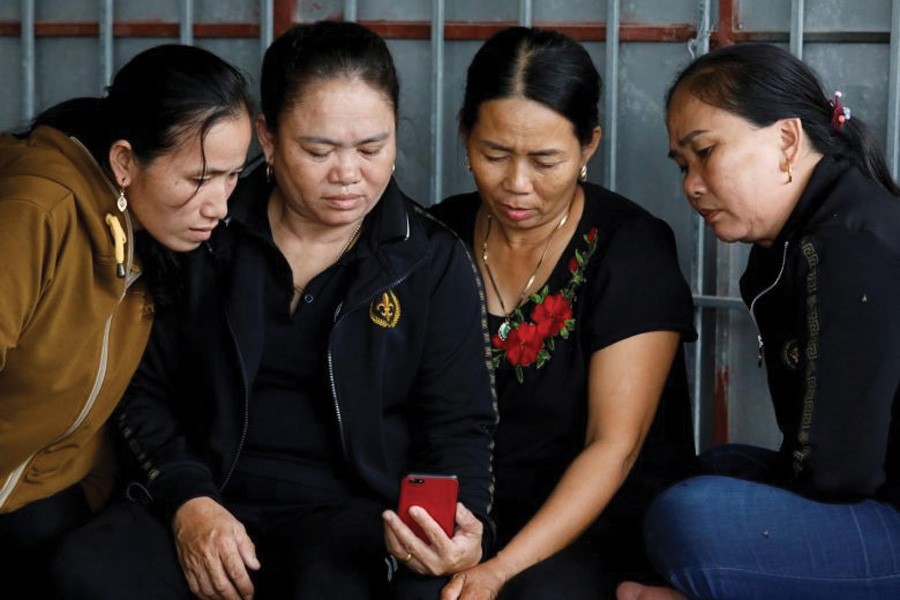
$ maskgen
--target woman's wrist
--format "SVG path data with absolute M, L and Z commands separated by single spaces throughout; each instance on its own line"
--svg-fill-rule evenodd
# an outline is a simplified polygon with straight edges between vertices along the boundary
M 492 558 L 483 564 L 490 567 L 495 574 L 501 581 L 504 584 L 512 578 L 522 570 L 512 561 L 500 551 Z

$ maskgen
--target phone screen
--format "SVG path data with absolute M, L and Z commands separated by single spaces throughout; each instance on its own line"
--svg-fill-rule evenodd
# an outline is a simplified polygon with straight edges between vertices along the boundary
M 453 536 L 458 488 L 458 481 L 455 475 L 409 474 L 401 482 L 398 514 L 403 522 L 420 538 L 428 542 L 427 536 L 409 514 L 409 508 L 413 506 L 419 506 L 427 511 L 430 516 L 439 524 L 449 538 Z

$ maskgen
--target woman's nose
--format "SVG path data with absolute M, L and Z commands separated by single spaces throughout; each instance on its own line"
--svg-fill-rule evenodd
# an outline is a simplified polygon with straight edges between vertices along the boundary
M 223 185 L 212 192 L 203 204 L 201 208 L 201 215 L 206 218 L 220 220 L 224 219 L 227 214 L 227 202 L 235 186 L 236 180 L 233 184 L 226 181 Z
M 348 185 L 359 181 L 359 167 L 357 159 L 353 152 L 338 152 L 335 163 L 331 171 L 331 182 L 343 185 Z
M 683 181 L 683 189 L 685 195 L 689 200 L 699 198 L 706 191 L 704 179 L 694 170 L 688 169 L 685 173 Z
M 514 193 L 526 193 L 530 192 L 532 188 L 529 170 L 525 164 L 521 161 L 515 160 L 510 160 L 505 175 L 505 184 L 508 190 Z

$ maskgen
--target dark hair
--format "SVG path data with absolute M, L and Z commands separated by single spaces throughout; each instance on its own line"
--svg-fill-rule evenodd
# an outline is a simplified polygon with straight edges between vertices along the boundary
M 667 111 L 676 90 L 683 88 L 703 102 L 737 115 L 758 126 L 764 127 L 784 118 L 799 118 L 814 148 L 824 155 L 845 157 L 866 175 L 895 195 L 900 195 L 900 190 L 890 175 L 882 149 L 863 121 L 855 114 L 838 129 L 832 125 L 834 109 L 816 73 L 807 65 L 784 49 L 765 44 L 738 44 L 719 49 L 697 58 L 680 73 L 666 95 Z
M 129 142 L 136 157 L 141 161 L 150 161 L 183 141 L 186 134 L 197 130 L 202 141 L 210 128 L 223 119 L 237 116 L 242 112 L 252 113 L 252 102 L 245 77 L 235 68 L 209 51 L 190 46 L 169 44 L 154 47 L 137 54 L 117 72 L 104 98 L 76 98 L 47 109 L 34 120 L 32 126 L 49 125 L 79 139 L 104 168 L 108 169 L 108 152 L 113 142 L 122 139 Z
M 235 68 L 209 51 L 190 46 L 171 44 L 153 47 L 136 55 L 118 71 L 104 98 L 76 98 L 49 108 L 33 120 L 32 129 L 41 125 L 51 126 L 75 137 L 84 144 L 100 165 L 111 175 L 108 156 L 112 143 L 120 139 L 128 141 L 138 161 L 148 162 L 183 142 L 188 135 L 198 134 L 202 143 L 210 129 L 223 119 L 236 117 L 244 112 L 252 115 L 252 102 L 245 77 Z M 143 262 L 143 278 L 154 299 L 157 310 L 168 307 L 179 292 L 177 284 L 178 260 L 173 252 L 160 245 L 148 233 L 135 236 L 135 246 Z M 201 142 L 201 155 L 205 172 L 206 162 L 204 147 Z
M 599 122 L 598 109 L 602 80 L 586 50 L 578 42 L 560 32 L 524 27 L 512 27 L 492 35 L 479 50 L 468 68 L 464 100 L 459 116 L 460 129 L 465 133 L 471 131 L 477 121 L 480 105 L 491 100 L 520 96 L 547 106 L 570 121 L 581 144 L 585 145 L 589 143 Z
M 272 130 L 276 130 L 279 116 L 296 102 L 312 82 L 337 78 L 360 79 L 383 93 L 392 106 L 396 120 L 399 103 L 399 83 L 391 54 L 384 40 L 366 27 L 353 22 L 320 21 L 315 23 L 296 25 L 277 38 L 265 52 L 261 75 L 261 103 L 267 126 Z

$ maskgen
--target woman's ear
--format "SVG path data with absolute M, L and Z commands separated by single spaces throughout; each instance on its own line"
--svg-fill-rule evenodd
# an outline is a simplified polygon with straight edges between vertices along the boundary
M 274 150 L 274 134 L 270 129 L 264 115 L 260 114 L 255 118 L 255 126 L 257 138 L 263 151 L 266 162 L 270 164 Z
M 600 126 L 597 126 L 593 129 L 590 141 L 582 147 L 581 156 L 582 154 L 582 165 L 586 164 L 596 152 L 602 138 L 602 130 Z
M 137 162 L 132 147 L 128 141 L 121 139 L 112 143 L 109 152 L 109 163 L 114 175 L 116 185 L 120 188 L 124 188 L 128 186 L 133 178 Z
M 806 149 L 804 147 L 805 143 L 804 139 L 802 123 L 799 117 L 795 117 L 778 120 L 778 130 L 781 150 L 787 163 L 793 164 L 802 156 Z

